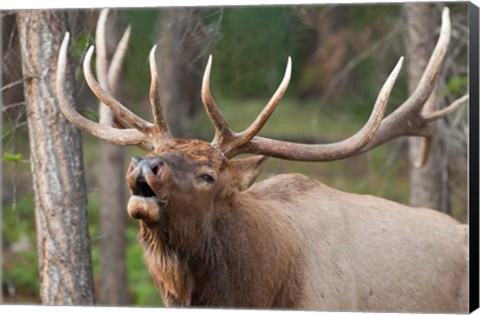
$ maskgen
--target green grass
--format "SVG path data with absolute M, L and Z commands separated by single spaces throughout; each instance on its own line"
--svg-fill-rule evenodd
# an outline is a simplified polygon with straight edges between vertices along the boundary
M 323 107 L 316 103 L 310 102 L 300 102 L 290 99 L 284 99 L 277 107 L 275 111 L 259 134 L 263 136 L 279 138 L 322 139 L 330 139 L 334 140 L 349 136 L 356 132 L 357 128 L 361 120 L 341 112 L 336 113 L 330 109 Z M 248 127 L 267 104 L 268 99 L 224 100 L 220 98 L 217 102 L 221 110 L 229 122 L 231 129 L 235 131 L 241 131 Z M 203 138 L 213 137 L 214 130 L 205 112 L 201 111 L 194 120 L 194 127 Z

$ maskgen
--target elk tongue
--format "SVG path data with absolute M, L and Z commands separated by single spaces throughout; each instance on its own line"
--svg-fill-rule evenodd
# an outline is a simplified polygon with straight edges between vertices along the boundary
M 150 223 L 157 222 L 161 219 L 163 208 L 159 199 L 155 197 L 146 197 L 134 195 L 130 197 L 127 208 L 128 213 L 131 217 L 135 219 L 139 219 Z

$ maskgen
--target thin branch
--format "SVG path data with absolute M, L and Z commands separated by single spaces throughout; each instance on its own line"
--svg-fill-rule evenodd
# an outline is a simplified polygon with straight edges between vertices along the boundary
M 12 108 L 14 108 L 20 106 L 25 106 L 26 104 L 26 102 L 24 101 L 20 102 L 19 102 L 6 105 L 1 106 L 1 111 L 4 112 Z
M 33 78 L 39 78 L 35 76 L 31 76 L 29 77 L 25 77 L 23 78 L 8 84 L 4 86 L 0 87 L 0 92 L 2 92 L 8 89 L 16 86 L 23 83 L 24 82 Z
M 11 133 L 15 132 L 17 128 L 20 128 L 27 125 L 27 121 L 24 121 L 24 122 L 16 124 L 15 127 L 8 131 L 4 134 L 2 136 L 2 141 L 8 137 Z

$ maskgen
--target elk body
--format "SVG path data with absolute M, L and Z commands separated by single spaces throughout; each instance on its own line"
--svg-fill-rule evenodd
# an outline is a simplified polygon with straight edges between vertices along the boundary
M 209 80 L 212 59 L 208 61 L 202 88 L 202 100 L 216 130 L 212 143 L 198 140 L 177 139 L 171 136 L 158 100 L 158 77 L 153 48 L 150 57 L 152 80 L 150 95 L 155 123 L 150 123 L 132 113 L 110 95 L 107 86 L 98 84 L 92 74 L 90 65 L 93 49 L 89 50 L 83 63 L 87 82 L 96 96 L 114 112 L 119 129 L 88 120 L 75 111 L 64 92 L 64 83 L 68 34 L 60 50 L 57 78 L 57 91 L 63 113 L 76 126 L 111 143 L 140 145 L 151 152 L 144 158 L 133 158 L 127 173 L 127 182 L 132 194 L 127 207 L 129 215 L 140 222 L 139 241 L 144 250 L 146 264 L 167 306 L 197 306 L 255 308 L 285 308 L 345 311 L 466 312 L 468 305 L 468 258 L 467 227 L 446 215 L 430 209 L 413 208 L 373 196 L 352 194 L 335 190 L 305 176 L 297 174 L 280 175 L 254 184 L 266 156 L 295 160 L 325 161 L 341 159 L 364 152 L 394 138 L 405 135 L 423 136 L 426 140 L 425 158 L 428 152 L 428 141 L 434 130 L 430 123 L 457 108 L 466 97 L 455 102 L 445 109 L 435 111 L 433 93 L 447 49 L 450 33 L 449 9 L 444 9 L 440 37 L 417 90 L 394 112 L 383 119 L 384 110 L 402 63 L 401 59 L 382 87 L 369 120 L 358 133 L 343 141 L 331 144 L 305 145 L 262 138 L 256 135 L 278 104 L 289 82 L 291 65 L 290 60 L 282 83 L 268 104 L 252 125 L 240 133 L 233 132 L 210 95 Z M 260 154 L 252 157 L 233 159 L 243 153 Z

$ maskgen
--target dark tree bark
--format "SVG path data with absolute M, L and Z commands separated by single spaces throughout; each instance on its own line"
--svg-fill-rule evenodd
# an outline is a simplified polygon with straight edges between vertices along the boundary
M 419 206 L 432 208 L 445 212 L 449 212 L 448 191 L 448 171 L 445 148 L 440 137 L 440 132 L 433 138 L 431 151 L 427 164 L 422 168 L 415 168 L 414 163 L 420 159 L 420 138 L 409 138 L 410 180 L 410 204 L 413 206 Z M 435 44 L 438 37 L 438 28 L 440 24 L 434 17 L 434 13 L 435 7 L 429 3 L 406 3 L 405 8 L 407 24 L 407 34 L 406 43 L 409 59 L 407 68 L 408 72 L 408 86 L 410 94 L 415 89 L 427 64 Z M 436 123 L 437 130 L 441 127 L 437 121 Z
M 81 139 L 78 130 L 68 123 L 61 113 L 57 102 L 55 90 L 57 54 L 67 23 L 67 13 L 49 10 L 19 11 L 17 20 L 20 37 L 23 75 L 26 80 L 24 84 L 24 93 L 27 106 L 28 123 L 34 194 L 40 281 L 40 296 L 43 304 L 54 305 L 89 305 L 94 303 L 94 290 L 87 216 L 87 202 L 83 167 Z M 67 87 L 73 92 L 73 83 L 70 76 Z
M 1 91 L 4 108 L 4 114 L 8 117 L 19 117 L 18 113 L 24 111 L 23 104 L 24 99 L 23 94 L 22 85 L 20 81 L 22 78 L 21 68 L 20 64 L 21 62 L 19 54 L 20 50 L 18 38 L 18 32 L 16 26 L 16 15 L 12 13 L 6 14 L 1 17 L 2 30 L 1 34 L 2 38 L 1 63 L 1 67 L 2 87 L 11 86 Z M 15 83 L 19 81 L 19 85 Z
M 106 305 L 123 305 L 128 304 L 126 260 L 126 243 L 125 234 L 127 222 L 125 191 L 124 151 L 122 147 L 101 141 L 101 151 L 100 166 L 101 172 L 98 176 L 101 207 L 100 216 L 100 272 L 98 291 L 99 304 Z M 121 26 L 121 21 L 114 12 L 110 12 L 106 30 L 107 38 L 107 53 L 110 60 L 121 35 L 121 30 L 126 28 Z M 118 99 L 116 88 L 110 92 Z M 109 118 L 104 121 L 111 121 Z
M 157 60 L 161 75 L 160 94 L 162 104 L 165 108 L 166 118 L 172 133 L 177 137 L 191 137 L 191 118 L 198 108 L 201 108 L 200 97 L 201 80 L 203 72 L 204 61 L 201 57 L 202 48 L 207 47 L 205 31 L 199 10 L 194 8 L 170 8 L 161 11 L 160 20 L 161 37 L 157 49 Z

